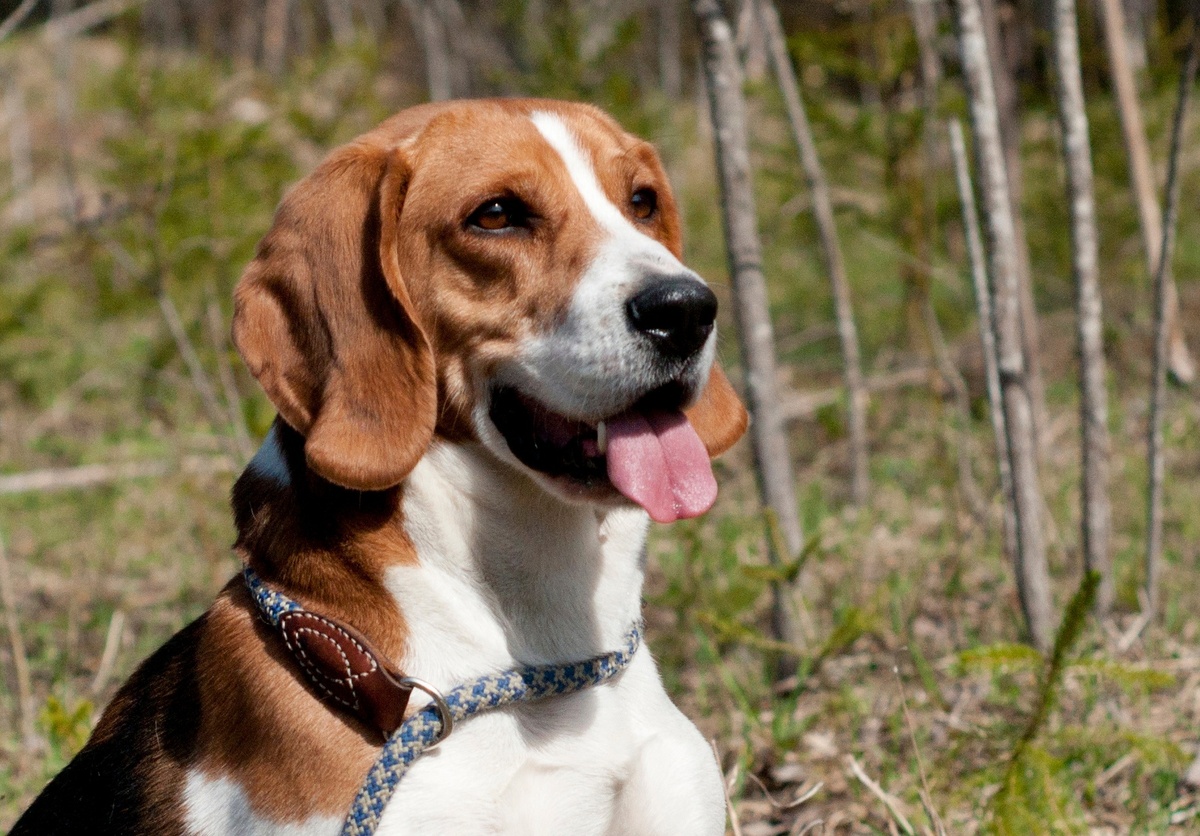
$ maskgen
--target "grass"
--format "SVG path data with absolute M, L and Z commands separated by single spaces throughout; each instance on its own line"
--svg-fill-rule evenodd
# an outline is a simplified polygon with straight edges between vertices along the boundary
M 1001 553 L 989 431 L 970 327 L 973 317 L 949 187 L 938 185 L 937 218 L 948 242 L 934 242 L 927 286 L 980 407 L 969 426 L 972 462 L 993 507 L 983 523 L 973 518 L 959 493 L 949 405 L 925 386 L 879 394 L 870 415 L 872 498 L 861 510 L 847 507 L 847 447 L 837 405 L 791 425 L 795 472 L 808 545 L 793 574 L 799 641 L 782 648 L 767 633 L 769 586 L 780 576 L 765 565 L 767 523 L 759 511 L 745 443 L 719 463 L 722 497 L 704 519 L 656 530 L 650 548 L 647 613 L 650 641 L 672 695 L 718 745 L 745 833 L 796 833 L 820 819 L 827 833 L 884 833 L 900 826 L 879 792 L 922 833 L 940 817 L 947 832 L 1194 832 L 1200 802 L 1180 781 L 1196 744 L 1200 591 L 1194 581 L 1200 550 L 1200 412 L 1192 395 L 1173 392 L 1168 417 L 1167 544 L 1162 618 L 1124 652 L 1117 641 L 1136 613 L 1143 536 L 1145 399 L 1149 314 L 1118 150 L 1102 102 L 1094 104 L 1106 295 L 1111 375 L 1118 612 L 1099 625 L 1077 606 L 1049 663 L 1022 643 L 1013 577 Z M 230 353 L 203 325 L 210 298 L 228 319 L 231 290 L 282 191 L 329 148 L 413 100 L 413 92 L 388 80 L 384 57 L 362 47 L 317 55 L 277 84 L 247 70 L 102 38 L 79 44 L 75 151 L 84 213 L 102 219 L 80 231 L 69 231 L 57 212 L 58 148 L 46 143 L 37 150 L 39 223 L 31 229 L 0 225 L 0 466 L 5 473 L 114 461 L 229 456 L 229 427 L 208 417 L 154 301 L 160 287 L 174 300 L 209 373 L 232 361 L 244 419 L 255 436 L 265 432 L 272 410 Z M 199 613 L 234 570 L 227 473 L 125 481 L 92 490 L 0 496 L 0 517 L 33 684 L 35 736 L 22 740 L 11 644 L 0 644 L 0 824 L 3 829 L 80 745 L 115 686 L 157 645 Z M 869 365 L 876 374 L 922 361 L 921 345 L 903 312 L 912 291 L 913 240 L 897 231 L 904 205 L 887 162 L 888 134 L 916 129 L 815 89 L 808 91 L 831 178 L 844 196 L 838 217 Z M 1064 611 L 1079 587 L 1077 424 L 1065 241 L 1052 115 L 1034 111 L 1026 127 L 1027 211 L 1044 320 L 1051 417 L 1042 475 L 1057 601 Z M 836 341 L 799 339 L 832 317 L 808 218 L 794 210 L 802 183 L 776 100 L 752 88 L 762 231 L 786 379 L 800 390 L 837 384 Z M 533 92 L 586 93 L 662 144 L 683 200 L 690 262 L 713 280 L 729 309 L 709 153 L 691 108 L 635 97 L 627 81 L 598 77 L 576 57 L 552 65 L 554 83 L 520 79 Z M 20 71 L 36 136 L 55 136 L 49 78 L 34 43 L 17 39 L 0 51 Z M 1179 276 L 1200 262 L 1200 217 L 1184 217 L 1179 239 Z M 793 659 L 798 676 L 780 689 L 770 676 L 781 654 Z M 109 635 L 116 644 L 111 677 L 94 682 Z M 1166 93 L 1147 102 L 1153 126 L 1171 106 Z M 1195 283 L 1180 287 L 1193 318 L 1200 305 Z M 849 770 L 851 757 L 880 789 L 875 792 Z M 736 345 L 726 336 L 722 353 L 736 367 Z M 819 785 L 802 805 L 785 806 Z

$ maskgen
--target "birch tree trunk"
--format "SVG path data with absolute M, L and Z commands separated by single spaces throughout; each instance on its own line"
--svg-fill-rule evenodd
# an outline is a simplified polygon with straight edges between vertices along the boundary
M 1082 469 L 1082 543 L 1085 571 L 1099 573 L 1100 581 L 1094 606 L 1102 616 L 1110 610 L 1114 595 L 1110 550 L 1111 510 L 1108 493 L 1110 447 L 1105 364 L 1102 335 L 1102 304 L 1099 284 L 1098 243 L 1093 171 L 1082 81 L 1075 0 L 1053 0 L 1052 33 L 1059 116 L 1067 184 L 1072 244 L 1072 268 L 1076 297 L 1079 362 Z
M 1033 275 L 1023 214 L 1023 166 L 1021 156 L 1020 110 L 1013 70 L 1010 65 L 1008 43 L 1000 23 L 996 0 L 981 0 L 980 5 L 985 39 L 992 73 L 1000 135 L 1003 150 L 1014 239 L 1014 255 L 1018 278 L 1021 337 L 1027 364 L 1026 373 L 1030 395 L 1037 454 L 1045 437 L 1046 413 L 1045 387 L 1040 358 L 1040 332 L 1033 288 Z
M 1132 194 L 1138 214 L 1148 275 L 1153 280 L 1157 276 L 1162 246 L 1163 227 L 1145 128 L 1140 107 L 1126 39 L 1124 15 L 1121 0 L 1101 0 L 1103 26 L 1112 83 L 1115 92 L 1118 115 L 1128 159 Z M 1195 380 L 1196 368 L 1180 325 L 1178 292 L 1173 278 L 1168 274 L 1166 290 L 1167 305 L 1165 313 L 1168 336 L 1168 372 L 1182 383 L 1189 384 Z
M 766 504 L 775 514 L 788 555 L 775 554 L 774 538 L 767 538 L 773 561 L 779 562 L 797 557 L 804 541 L 797 509 L 789 448 L 778 408 L 773 337 L 753 193 L 742 82 L 733 33 L 716 0 L 690 0 L 702 43 L 701 59 L 708 89 L 722 199 L 721 207 L 728 254 L 738 336 L 746 372 L 746 389 L 752 419 L 750 429 L 759 486 Z M 781 587 L 774 586 L 772 625 L 776 638 L 790 642 L 796 639 L 792 616 Z
M 326 15 L 330 26 L 331 34 L 335 43 L 339 46 L 345 46 L 353 42 L 355 36 L 352 10 L 346 0 L 325 0 Z
M 770 64 L 780 85 L 794 139 L 797 144 L 810 193 L 825 266 L 831 285 L 843 361 L 844 378 L 847 389 L 852 498 L 856 505 L 865 502 L 869 488 L 868 449 L 866 418 L 869 396 L 862 373 L 860 347 L 843 255 L 838 239 L 830 191 L 818 154 L 776 8 L 772 0 L 755 0 Z
M 657 8 L 658 20 L 658 46 L 660 81 L 664 95 L 670 101 L 677 101 L 683 92 L 683 76 L 681 18 L 679 0 L 660 0 Z
M 276 77 L 282 76 L 286 61 L 290 23 L 291 0 L 268 0 L 264 15 L 262 37 L 262 55 L 263 65 L 267 72 Z
M 1030 397 L 1020 319 L 1020 287 L 1015 255 L 1015 241 L 993 81 L 978 0 L 953 0 L 975 149 L 988 241 L 988 258 L 993 292 L 999 370 L 1013 488 L 1006 501 L 1013 505 L 1016 540 L 1008 546 L 1014 561 L 1019 596 L 1032 643 L 1047 652 L 1053 644 L 1055 625 L 1040 513 L 1041 503 Z
M 5 107 L 8 127 L 13 196 L 11 214 L 13 222 L 17 224 L 32 224 L 34 220 L 33 207 L 31 197 L 34 175 L 32 151 L 27 114 L 24 99 L 24 91 L 16 76 L 12 76 L 0 69 L 0 81 L 4 82 Z
M 1145 582 L 1146 602 L 1145 621 L 1149 621 L 1157 610 L 1163 531 L 1163 486 L 1165 471 L 1165 460 L 1163 446 L 1163 415 L 1166 397 L 1166 369 L 1168 358 L 1168 341 L 1167 320 L 1172 257 L 1179 197 L 1179 160 L 1190 100 L 1191 89 L 1194 84 L 1200 59 L 1197 39 L 1200 35 L 1195 29 L 1199 22 L 1192 20 L 1193 31 L 1180 79 L 1177 104 L 1173 124 L 1166 185 L 1165 229 L 1155 281 L 1154 349 L 1148 435 L 1149 483 L 1148 487 L 1146 573 Z
M 452 76 L 452 62 L 447 34 L 442 20 L 432 0 L 404 0 L 404 6 L 410 17 L 416 34 L 422 45 L 426 68 L 428 89 L 430 101 L 444 101 L 453 97 Z
M 1016 543 L 1017 536 L 1015 508 L 1010 499 L 1013 493 L 1011 469 L 996 342 L 996 326 L 987 274 L 986 260 L 961 123 L 952 119 L 948 124 L 957 186 L 961 205 L 968 257 L 977 307 L 981 344 L 997 460 L 1000 486 L 1003 499 L 1003 525 L 1004 541 L 1008 544 Z

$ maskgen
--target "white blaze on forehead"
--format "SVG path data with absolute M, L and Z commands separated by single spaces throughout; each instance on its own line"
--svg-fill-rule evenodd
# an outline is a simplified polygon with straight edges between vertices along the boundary
M 612 202 L 605 193 L 598 180 L 592 162 L 588 159 L 572 131 L 560 116 L 543 111 L 536 111 L 530 117 L 535 126 L 546 141 L 560 156 L 578 192 L 591 213 L 606 231 L 615 237 L 628 238 L 631 234 L 635 235 L 644 248 L 660 258 L 666 257 L 673 266 L 683 269 L 671 253 L 659 242 L 638 229 Z

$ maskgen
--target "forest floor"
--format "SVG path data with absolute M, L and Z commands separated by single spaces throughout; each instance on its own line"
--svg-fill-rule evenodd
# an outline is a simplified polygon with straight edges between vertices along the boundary
M 909 338 L 903 266 L 911 260 L 882 202 L 882 167 L 850 142 L 859 114 L 830 104 L 817 123 L 844 205 L 839 206 L 871 378 L 909 381 L 874 394 L 870 414 L 872 492 L 864 507 L 849 507 L 835 340 L 829 340 L 829 304 L 807 222 L 795 217 L 799 180 L 774 102 L 765 99 L 756 123 L 764 231 L 785 384 L 793 392 L 836 393 L 790 423 L 796 477 L 808 546 L 790 572 L 770 569 L 746 442 L 721 461 L 719 505 L 702 520 L 656 529 L 651 542 L 646 607 L 649 640 L 671 694 L 717 747 L 739 834 L 990 832 L 1200 832 L 1200 775 L 1189 775 L 1200 732 L 1200 405 L 1194 392 L 1172 389 L 1167 417 L 1166 553 L 1160 618 L 1136 631 L 1143 545 L 1148 315 L 1127 216 L 1112 154 L 1097 153 L 1106 241 L 1117 607 L 1110 619 L 1081 621 L 1060 677 L 1046 680 L 1047 661 L 1023 644 L 1015 586 L 1000 543 L 994 462 L 951 200 L 940 216 L 950 242 L 929 271 L 937 310 L 973 392 L 973 415 L 961 421 L 918 340 Z M 0 831 L 79 747 L 119 683 L 158 645 L 199 613 L 237 568 L 227 496 L 241 455 L 228 424 L 207 412 L 154 297 L 162 288 L 173 299 L 210 377 L 231 368 L 238 415 L 259 439 L 273 414 L 224 341 L 232 286 L 283 191 L 332 145 L 353 136 L 410 98 L 369 52 L 325 55 L 279 86 L 254 73 L 100 40 L 80 44 L 73 155 L 78 205 L 89 222 L 72 229 L 61 219 L 61 149 L 49 142 L 36 146 L 35 227 L 0 219 L 0 479 L 45 468 L 152 461 L 162 472 L 77 490 L 34 490 L 0 495 L 5 614 L 15 617 L 21 641 L 0 641 Z M 1080 584 L 1077 417 L 1069 286 L 1059 265 L 1039 273 L 1049 414 L 1043 437 L 1041 474 L 1057 605 L 1062 612 Z M 691 263 L 713 278 L 728 312 L 707 145 L 689 107 L 646 116 L 684 200 Z M 1061 214 L 1045 208 L 1058 174 L 1045 116 L 1028 126 L 1031 238 L 1039 266 L 1062 256 Z M 34 136 L 55 137 L 52 78 L 33 43 L 5 45 L 27 97 Z M 1181 289 L 1191 334 L 1200 334 L 1200 219 L 1186 219 L 1179 236 Z M 770 583 L 788 581 L 800 637 L 783 649 L 766 632 Z M 963 442 L 988 505 L 980 518 L 963 499 L 956 455 Z M 30 703 L 21 706 L 18 662 L 29 667 Z M 735 340 L 725 337 L 722 352 L 736 370 Z M 1053 706 L 1039 721 L 1035 705 L 1049 695 Z M 1152 127 L 1164 122 L 1165 105 L 1150 113 Z

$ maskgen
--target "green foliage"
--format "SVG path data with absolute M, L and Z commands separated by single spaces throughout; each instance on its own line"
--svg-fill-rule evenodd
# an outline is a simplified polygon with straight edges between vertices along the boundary
M 54 695 L 48 697 L 38 716 L 38 725 L 47 742 L 49 753 L 46 763 L 47 775 L 52 775 L 62 768 L 83 746 L 91 732 L 94 705 L 88 700 L 79 700 L 70 708 Z

